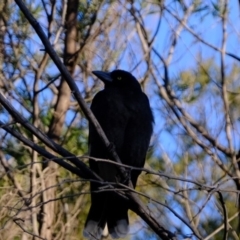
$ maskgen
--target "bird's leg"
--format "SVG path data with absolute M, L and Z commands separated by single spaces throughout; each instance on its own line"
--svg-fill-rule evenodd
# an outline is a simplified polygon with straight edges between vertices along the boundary
M 131 170 L 129 170 L 125 169 L 124 173 L 124 177 L 122 173 L 122 171 L 121 173 L 120 170 L 116 176 L 116 182 L 119 183 L 119 182 L 125 185 L 128 185 L 128 183 L 131 178 Z
M 125 170 L 125 179 L 124 177 L 123 182 L 125 185 L 129 185 L 128 184 L 131 179 L 131 169 L 127 169 L 129 170 Z

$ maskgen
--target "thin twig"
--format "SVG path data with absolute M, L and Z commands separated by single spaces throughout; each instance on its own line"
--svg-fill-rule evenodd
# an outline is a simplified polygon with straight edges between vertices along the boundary
M 227 212 L 224 200 L 223 199 L 222 193 L 220 191 L 216 192 L 218 193 L 220 202 L 223 210 L 224 227 L 224 231 L 223 240 L 227 240 L 228 232 L 228 221 Z
M 43 240 L 48 240 L 45 238 L 43 238 L 38 235 L 32 233 L 26 230 L 18 221 L 24 222 L 24 220 L 20 218 L 16 218 L 12 220 L 14 221 L 13 222 L 19 226 L 23 231 L 24 232 L 25 232 L 32 236 Z

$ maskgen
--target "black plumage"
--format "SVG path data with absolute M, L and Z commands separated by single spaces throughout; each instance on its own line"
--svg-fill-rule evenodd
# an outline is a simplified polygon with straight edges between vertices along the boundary
M 143 167 L 152 132 L 153 117 L 147 96 L 142 92 L 141 87 L 136 79 L 131 73 L 121 70 L 116 70 L 110 73 L 99 71 L 92 72 L 105 83 L 105 89 L 97 93 L 92 102 L 91 109 L 99 122 L 110 142 L 114 144 L 116 151 L 120 158 L 123 164 L 136 167 Z M 117 238 L 125 236 L 128 231 L 128 206 L 126 202 L 111 192 L 93 193 L 103 186 L 97 183 L 91 182 L 91 207 L 86 222 L 84 232 L 84 236 L 93 239 L 100 239 L 103 230 L 106 224 L 110 233 L 113 238 Z M 119 171 L 115 165 L 109 163 L 97 162 L 90 159 L 90 168 L 102 177 L 106 181 L 112 182 L 121 181 Z M 111 159 L 107 150 L 103 144 L 93 126 L 90 123 L 89 130 L 89 153 L 91 157 L 106 159 Z M 135 188 L 140 171 L 132 170 L 130 174 L 133 185 Z

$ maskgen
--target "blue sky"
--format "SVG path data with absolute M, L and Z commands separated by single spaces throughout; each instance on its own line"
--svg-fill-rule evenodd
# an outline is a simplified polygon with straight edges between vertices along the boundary
M 220 63 L 220 54 L 209 47 L 197 41 L 188 31 L 184 29 L 179 37 L 172 61 L 169 67 L 170 78 L 174 80 L 178 78 L 180 71 L 193 69 L 196 65 L 197 55 L 204 59 L 213 58 L 219 67 Z M 150 99 L 152 108 L 155 116 L 155 125 L 154 129 L 155 133 L 159 133 L 157 140 L 158 147 L 156 154 L 160 156 L 165 152 L 173 162 L 176 161 L 176 153 L 183 154 L 181 146 L 179 143 L 179 129 L 175 129 L 174 134 L 171 134 L 166 130 L 168 123 L 164 116 L 164 103 L 161 98 L 155 95 L 157 90 L 151 82 L 145 90 Z M 190 18 L 187 24 L 198 33 L 200 37 L 209 43 L 220 48 L 222 40 L 221 27 L 220 19 L 205 10 L 204 12 L 196 14 Z M 172 37 L 178 23 L 169 13 L 165 12 L 161 22 L 159 31 L 154 42 L 154 46 L 162 56 L 166 58 L 172 41 Z M 134 68 L 133 74 L 139 79 L 141 79 L 147 65 L 142 61 L 135 70 L 136 65 L 143 58 L 138 46 L 132 41 L 127 44 L 126 52 L 118 67 L 127 70 L 131 70 Z M 228 32 L 227 51 L 238 54 L 239 50 L 239 7 L 237 1 L 230 1 L 230 10 L 227 32 Z M 205 109 L 208 114 L 208 123 L 209 129 L 214 129 L 215 125 L 221 120 L 221 116 L 217 112 L 217 107 L 221 108 L 221 104 L 215 107 L 215 96 L 211 96 L 211 91 L 201 98 L 197 105 L 200 106 L 205 104 L 209 104 Z M 143 19 L 148 31 L 153 34 L 158 24 L 159 17 L 156 13 Z M 166 5 L 176 14 L 181 18 L 183 14 L 178 6 L 178 2 L 167 1 Z M 43 46 L 35 34 L 31 47 L 33 52 L 40 52 Z M 196 105 L 186 105 L 186 108 L 194 118 L 199 119 L 199 114 Z M 161 61 L 153 54 L 151 54 L 152 59 L 158 68 L 160 73 L 163 75 L 163 67 Z M 42 104 L 47 99 L 49 99 L 50 91 L 46 90 L 40 94 L 40 100 Z M 230 57 L 226 57 L 226 70 L 230 71 L 233 62 L 238 63 Z M 226 137 L 224 133 L 220 133 L 218 137 L 219 141 L 226 146 Z M 47 70 L 51 76 L 58 73 L 57 68 L 53 66 Z M 73 114 L 69 110 L 66 121 L 71 121 Z M 212 1 L 206 1 L 206 5 L 211 9 L 213 9 Z M 238 138 L 236 138 L 235 144 L 235 148 L 240 146 Z M 129 57 L 132 52 L 137 53 L 131 57 L 131 66 L 129 63 Z M 103 58 L 96 58 L 99 62 L 104 60 L 107 56 L 103 56 Z M 80 81 L 77 83 L 81 91 L 83 86 Z M 212 214 L 209 210 L 213 206 L 210 206 L 206 214 Z M 163 82 L 160 74 L 158 82 Z M 140 41 L 135 36 L 133 38 L 136 42 Z M 176 210 L 181 212 L 180 208 L 176 205 Z M 115 68 L 115 63 L 113 63 L 111 71 Z M 29 84 L 32 84 L 32 79 L 29 77 Z M 155 11 L 154 7 L 148 11 Z M 186 233 L 189 233 L 189 229 L 186 228 Z M 44 19 L 41 25 L 44 26 Z M 43 83 L 40 87 L 44 87 Z M 92 69 L 95 70 L 102 70 L 100 69 Z

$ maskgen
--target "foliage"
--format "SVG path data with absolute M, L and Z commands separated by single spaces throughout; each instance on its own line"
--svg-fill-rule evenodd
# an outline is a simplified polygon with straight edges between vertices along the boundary
M 223 239 L 224 234 L 229 233 L 225 239 L 238 239 L 240 219 L 238 215 L 240 203 L 238 197 L 240 189 L 239 152 L 240 111 L 239 107 L 240 89 L 239 72 L 239 32 L 235 24 L 239 22 L 239 9 L 238 2 L 230 1 L 93 1 L 46 1 L 25 1 L 26 6 L 36 19 L 48 37 L 53 47 L 70 71 L 85 101 L 90 104 L 93 97 L 103 86 L 90 73 L 94 70 L 112 70 L 118 68 L 132 72 L 141 83 L 143 89 L 149 97 L 155 118 L 154 131 L 145 169 L 140 178 L 136 189 L 140 198 L 154 218 L 164 227 L 177 235 L 177 239 Z M 52 239 L 82 239 L 82 230 L 90 202 L 88 181 L 80 178 L 39 155 L 3 129 L 5 123 L 23 136 L 49 151 L 57 157 L 62 157 L 51 150 L 15 119 L 14 115 L 1 105 L 0 110 L 1 127 L 0 134 L 0 239 L 32 239 L 33 235 L 47 238 L 43 230 L 46 219 L 51 225 L 47 228 Z M 0 91 L 14 108 L 30 123 L 87 164 L 88 144 L 88 122 L 69 89 L 61 87 L 64 80 L 55 65 L 46 52 L 42 43 L 22 12 L 18 8 L 15 1 L 4 0 L 0 4 Z M 131 231 L 127 239 L 158 239 L 157 235 L 142 219 L 131 212 Z M 65 97 L 64 102 L 68 105 L 58 117 L 57 105 L 60 97 Z M 72 14 L 77 13 L 75 19 L 70 25 L 67 12 L 75 3 L 78 8 L 72 8 Z M 55 135 L 54 125 L 59 125 L 60 133 Z M 77 32 L 72 39 L 71 30 Z M 228 221 L 228 228 L 223 224 Z

